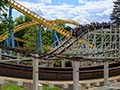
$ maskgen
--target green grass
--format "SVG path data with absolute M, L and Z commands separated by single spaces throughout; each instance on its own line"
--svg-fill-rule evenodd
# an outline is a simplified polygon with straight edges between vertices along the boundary
M 13 85 L 4 85 L 3 87 L 2 85 L 2 90 L 23 90 L 23 88 L 19 86 Z
M 43 86 L 43 90 L 61 90 L 61 88 L 55 86 L 52 88 L 46 87 L 48 86 Z
M 23 87 L 22 87 L 15 85 L 3 85 L 2 88 L 2 90 L 23 90 Z M 61 90 L 61 88 L 55 86 L 52 88 L 51 88 L 47 86 L 43 86 L 43 90 Z

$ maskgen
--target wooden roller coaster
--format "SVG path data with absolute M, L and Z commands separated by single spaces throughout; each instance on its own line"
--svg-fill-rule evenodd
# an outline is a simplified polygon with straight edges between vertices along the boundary
M 31 18 L 34 20 L 34 24 L 34 25 L 39 24 L 48 27 L 52 30 L 56 30 L 59 33 L 64 35 L 68 37 L 63 43 L 52 51 L 45 55 L 43 56 L 49 56 L 53 54 L 58 54 L 64 52 L 66 48 L 67 49 L 78 41 L 81 37 L 87 33 L 87 31 L 81 32 L 79 37 L 75 38 L 75 39 L 71 36 L 70 32 L 67 31 L 62 29 L 57 26 L 56 27 L 57 19 L 55 22 L 49 21 L 48 21 L 45 19 L 36 14 L 13 0 L 9 0 L 9 5 L 18 11 Z M 39 78 L 41 80 L 50 80 L 59 81 L 68 80 L 72 80 L 73 77 L 72 70 L 73 72 L 72 68 L 39 68 L 39 73 L 40 71 Z M 16 65 L 12 64 L 0 63 L 0 72 L 1 70 L 0 76 L 5 76 L 9 77 L 22 78 L 31 79 L 32 77 L 32 67 L 30 66 Z M 103 66 L 95 66 L 97 67 L 92 67 L 80 68 L 79 73 L 80 71 L 80 80 L 84 80 L 93 79 L 103 78 Z M 110 76 L 115 76 L 120 75 L 120 64 L 118 63 L 112 63 L 111 65 L 110 63 L 110 67 L 109 72 L 110 70 Z M 19 27 L 20 29 L 23 27 Z M 7 37 L 7 33 L 6 36 L 4 37 Z M 33 24 L 33 23 L 29 22 L 32 24 Z M 2 38 L 1 40 L 3 40 Z M 24 28 L 24 25 L 23 26 Z

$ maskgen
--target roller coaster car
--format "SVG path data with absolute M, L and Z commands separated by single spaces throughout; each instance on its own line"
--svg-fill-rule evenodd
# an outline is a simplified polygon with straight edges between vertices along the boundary
M 84 25 L 80 25 L 80 26 L 75 28 L 75 29 L 72 30 L 72 35 L 76 37 L 80 36 L 84 31 L 84 33 L 88 31 L 86 30 L 93 31 L 95 30 L 93 29 L 99 29 L 104 28 L 105 29 L 109 29 L 111 25 L 113 27 L 112 23 L 109 22 L 109 23 L 104 22 L 100 23 L 96 22 L 92 22 L 92 23 Z
M 111 27 L 109 26 L 113 26 L 112 25 L 111 23 L 102 22 L 102 24 L 101 24 L 104 29 L 107 29 Z
M 76 28 L 72 30 L 72 35 L 76 37 L 80 36 L 82 34 L 83 30 L 81 27 L 76 27 Z

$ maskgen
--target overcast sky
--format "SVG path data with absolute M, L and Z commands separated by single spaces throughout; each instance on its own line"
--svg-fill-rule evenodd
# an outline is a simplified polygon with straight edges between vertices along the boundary
M 93 22 L 99 22 L 106 21 L 110 21 L 110 14 L 112 10 L 113 5 L 113 1 L 116 1 L 114 0 L 16 0 L 20 3 L 31 10 L 32 10 L 43 17 L 49 20 L 54 19 L 63 19 L 74 20 L 78 22 L 83 24 Z M 15 9 L 13 13 L 14 17 L 17 17 L 21 14 L 17 12 L 18 11 L 15 11 Z

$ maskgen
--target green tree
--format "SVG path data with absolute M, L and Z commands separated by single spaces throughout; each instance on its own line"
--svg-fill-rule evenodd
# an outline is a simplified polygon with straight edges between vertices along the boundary
M 38 29 L 37 27 L 39 26 L 30 26 L 32 27 L 28 27 L 26 31 L 25 29 L 25 33 L 23 37 L 28 43 L 26 43 L 24 44 L 24 48 L 29 49 L 36 50 L 37 37 Z M 44 30 L 44 27 L 42 30 L 42 42 L 43 40 L 42 44 L 43 50 L 44 52 L 48 52 L 50 50 L 52 42 L 52 32 L 48 30 Z
M 24 43 L 24 48 L 34 50 L 36 49 L 36 45 L 37 37 L 37 30 L 36 26 L 32 26 L 25 29 L 27 30 L 23 31 L 25 32 L 23 36 L 23 37 L 27 42 L 28 43 Z
M 26 16 L 19 16 L 19 17 L 15 19 L 14 23 L 14 27 L 24 23 L 27 22 L 32 21 L 32 19 Z M 22 38 L 22 37 L 24 34 L 26 29 L 25 29 L 23 30 L 22 30 L 16 33 L 15 34 L 16 37 Z
M 0 0 L 0 19 L 2 19 L 4 13 L 6 13 L 7 8 L 8 4 L 8 0 Z
M 8 20 L 6 12 L 7 13 L 8 0 L 0 0 L 0 35 L 4 33 L 8 28 Z
M 9 19 L 7 18 L 7 14 L 4 13 L 3 16 L 3 18 L 0 24 L 0 35 L 4 33 L 8 30 L 9 26 Z
M 113 2 L 114 4 L 113 10 L 111 15 L 111 19 L 114 24 L 119 25 L 120 25 L 120 0 L 117 0 Z
M 22 24 L 26 22 L 32 21 L 32 19 L 26 16 L 21 16 L 23 15 L 19 16 L 19 17 L 15 19 L 14 24 L 15 22 L 15 26 Z

